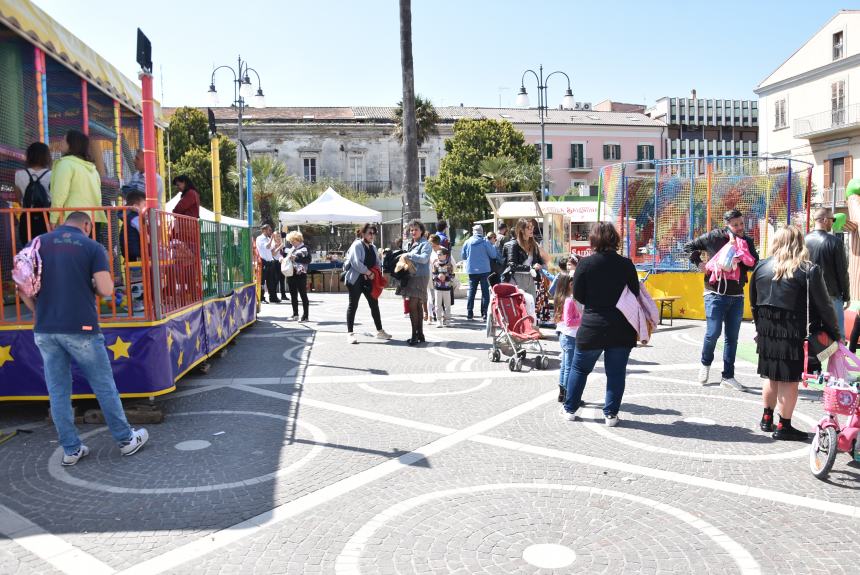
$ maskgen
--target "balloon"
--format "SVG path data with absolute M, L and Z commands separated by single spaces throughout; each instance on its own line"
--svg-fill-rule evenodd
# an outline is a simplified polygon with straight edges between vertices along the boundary
M 845 192 L 846 198 L 854 194 L 860 195 L 860 178 L 852 178 L 848 183 L 846 187 Z
M 847 221 L 847 214 L 843 213 L 837 213 L 834 217 L 834 221 L 833 225 L 832 230 L 837 233 L 842 231 Z

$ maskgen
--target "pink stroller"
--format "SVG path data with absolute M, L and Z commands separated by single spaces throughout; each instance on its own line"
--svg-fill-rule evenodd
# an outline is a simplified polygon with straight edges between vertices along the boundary
M 540 343 L 541 332 L 533 325 L 533 320 L 527 313 L 524 298 L 515 285 L 502 283 L 492 287 L 492 298 L 490 303 L 492 322 L 488 330 L 492 340 L 492 347 L 488 354 L 491 362 L 500 362 L 503 354 L 507 359 L 510 371 L 521 371 L 523 359 L 530 353 L 535 355 L 535 369 L 547 369 L 549 362 Z

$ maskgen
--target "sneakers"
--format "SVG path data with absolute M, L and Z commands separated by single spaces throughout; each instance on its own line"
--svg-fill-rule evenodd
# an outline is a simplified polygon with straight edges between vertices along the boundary
M 698 382 L 703 386 L 708 384 L 709 375 L 710 371 L 710 366 L 702 365 L 698 373 Z
M 442 328 L 446 327 L 445 323 L 443 321 L 439 321 L 439 322 L 435 324 L 437 325 L 434 327 L 438 328 Z
M 393 337 L 388 333 L 383 330 L 378 330 L 376 336 L 377 339 L 385 340 L 389 340 Z
M 607 415 L 609 416 L 605 416 L 605 424 L 609 427 L 614 427 L 618 425 L 619 421 L 619 419 L 617 415 Z
M 790 425 L 785 425 L 782 421 L 777 425 L 777 429 L 772 433 L 772 438 L 776 440 L 790 441 L 809 442 L 811 436 L 807 433 L 797 429 Z
M 358 342 L 357 338 L 354 333 L 348 333 L 347 336 L 347 343 L 350 344 L 358 344 Z
M 289 318 L 289 321 L 297 321 L 299 320 L 299 316 L 298 315 L 294 315 Z
M 569 421 L 576 421 L 577 417 L 578 409 L 573 412 L 569 412 L 564 408 L 564 404 L 560 408 L 560 413 L 563 418 Z
M 146 429 L 142 428 L 138 430 L 132 429 L 132 438 L 128 443 L 120 445 L 120 450 L 123 456 L 130 456 L 134 454 L 144 446 L 148 440 L 148 433 Z
M 82 444 L 75 453 L 70 455 L 64 454 L 62 460 L 62 466 L 71 466 L 76 464 L 81 458 L 86 457 L 89 453 L 89 448 Z
M 741 391 L 741 392 L 746 390 L 745 386 L 739 382 L 733 377 L 729 378 L 723 378 L 721 381 L 721 386 L 725 388 L 730 388 L 736 391 Z

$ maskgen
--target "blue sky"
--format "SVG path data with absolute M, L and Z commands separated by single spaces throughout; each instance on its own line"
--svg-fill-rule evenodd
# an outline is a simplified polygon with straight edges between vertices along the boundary
M 512 106 L 524 70 L 544 65 L 546 71 L 561 70 L 570 75 L 576 100 L 595 102 L 606 99 L 647 104 L 664 95 L 683 96 L 696 87 L 700 98 L 754 98 L 753 88 L 842 8 L 860 8 L 850 3 L 827 0 L 661 1 L 604 0 L 600 2 L 533 0 L 413 0 L 413 40 L 416 90 L 438 105 Z M 134 2 L 123 0 L 35 0 L 38 5 L 132 78 L 136 78 L 135 30 L 139 25 L 152 40 L 158 98 L 163 77 L 164 105 L 204 105 L 212 67 L 233 63 L 239 53 L 259 72 L 269 106 L 394 105 L 401 97 L 398 0 L 245 0 L 238 2 L 185 0 Z M 549 105 L 558 105 L 567 86 L 562 75 L 549 82 Z M 229 71 L 216 77 L 216 86 L 224 96 L 230 85 Z M 536 81 L 525 80 L 534 106 Z M 141 4 L 148 13 L 138 14 Z

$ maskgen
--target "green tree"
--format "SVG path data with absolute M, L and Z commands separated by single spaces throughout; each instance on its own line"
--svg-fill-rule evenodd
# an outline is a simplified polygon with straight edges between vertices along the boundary
M 177 161 L 188 151 L 193 148 L 209 148 L 209 141 L 208 120 L 206 114 L 197 108 L 183 107 L 176 110 L 171 118 L 167 129 L 170 144 L 168 161 L 173 162 Z
M 272 222 L 277 216 L 277 212 L 286 202 L 285 198 L 290 181 L 285 164 L 272 155 L 258 155 L 251 158 L 251 165 L 254 212 L 260 222 Z M 231 166 L 229 177 L 234 186 L 238 186 L 237 170 Z
M 479 163 L 480 176 L 488 180 L 492 183 L 494 191 L 499 192 L 505 192 L 511 184 L 515 182 L 517 178 L 517 165 L 514 159 L 509 156 L 494 156 L 496 157 L 486 158 Z
M 440 216 L 465 224 L 487 217 L 489 210 L 484 194 L 495 190 L 492 180 L 482 176 L 481 163 L 489 158 L 510 157 L 513 161 L 509 191 L 530 189 L 534 182 L 526 176 L 533 173 L 536 167 L 539 181 L 539 155 L 534 146 L 526 144 L 523 134 L 506 121 L 465 119 L 455 122 L 453 137 L 445 141 L 446 156 L 442 159 L 438 177 L 427 177 L 425 184 L 426 196 Z
M 425 99 L 420 95 L 416 95 L 415 100 L 415 105 L 417 144 L 420 147 L 427 139 L 430 135 L 438 135 L 438 125 L 440 118 L 432 103 L 429 99 Z M 397 107 L 394 112 L 396 123 L 394 134 L 400 143 L 403 144 L 403 102 L 402 100 L 397 103 Z

